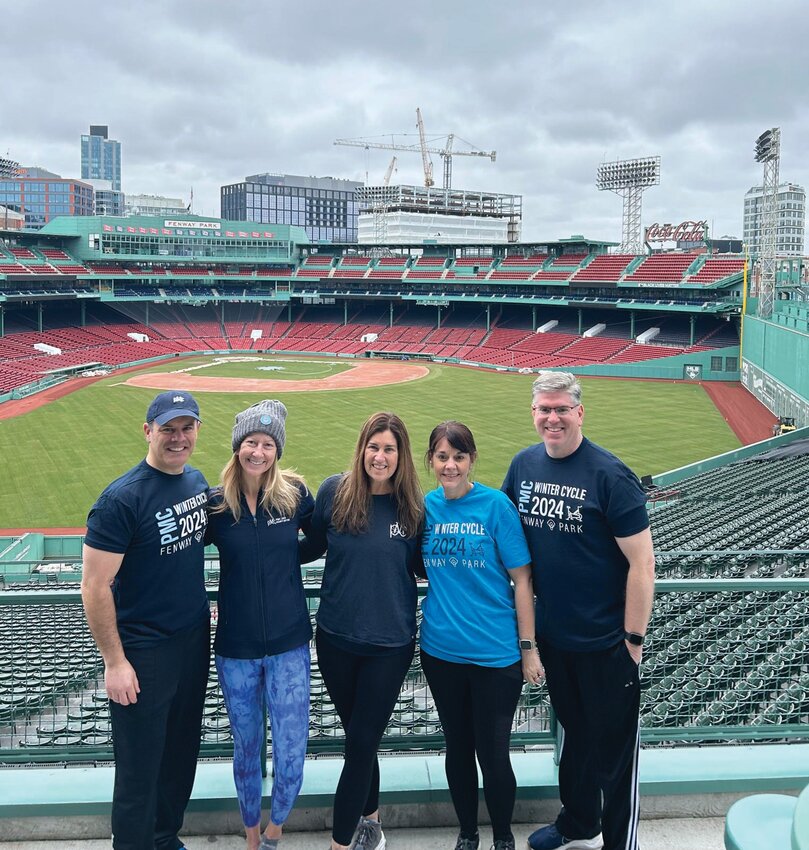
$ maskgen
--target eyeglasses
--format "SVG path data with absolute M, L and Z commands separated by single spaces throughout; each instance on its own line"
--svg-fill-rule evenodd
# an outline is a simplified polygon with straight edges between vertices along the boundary
M 538 413 L 544 416 L 547 416 L 554 412 L 560 417 L 566 416 L 579 407 L 579 405 L 571 406 L 565 406 L 549 407 L 538 405 L 532 405 L 531 409 L 533 412 Z

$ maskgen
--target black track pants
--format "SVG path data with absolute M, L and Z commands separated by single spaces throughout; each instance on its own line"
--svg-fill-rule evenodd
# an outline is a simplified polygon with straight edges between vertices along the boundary
M 638 668 L 622 640 L 611 649 L 595 652 L 573 652 L 557 649 L 541 640 L 539 646 L 541 659 L 545 668 L 551 703 L 563 730 L 559 778 L 560 799 L 563 807 L 556 821 L 557 828 L 567 839 L 590 838 L 602 831 L 605 850 L 636 850 L 639 806 L 638 787 L 639 715 L 640 684 Z

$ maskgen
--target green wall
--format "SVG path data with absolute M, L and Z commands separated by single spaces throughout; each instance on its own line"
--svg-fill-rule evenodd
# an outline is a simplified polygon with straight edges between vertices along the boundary
M 796 327 L 786 326 L 791 322 L 806 321 L 809 317 L 809 309 L 792 302 L 776 303 L 776 312 L 772 320 L 765 320 L 753 315 L 743 316 L 742 361 L 741 383 L 777 416 L 791 416 L 796 418 L 798 426 L 809 425 L 809 333 Z

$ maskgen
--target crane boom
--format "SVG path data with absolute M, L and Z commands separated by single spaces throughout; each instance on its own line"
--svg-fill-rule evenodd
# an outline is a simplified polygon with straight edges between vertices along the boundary
M 424 127 L 422 118 L 420 108 L 417 108 L 417 125 L 419 134 L 420 144 L 424 173 L 424 181 L 425 187 L 430 187 L 434 185 L 433 174 L 433 166 L 429 156 L 426 143 Z
M 452 162 L 452 157 L 458 156 L 488 157 L 492 162 L 496 161 L 496 151 L 483 151 L 475 149 L 470 145 L 471 149 L 461 150 L 454 148 L 455 134 L 448 134 L 443 147 L 435 147 L 427 144 L 420 108 L 417 108 L 418 143 L 397 142 L 391 135 L 392 142 L 375 142 L 371 138 L 337 139 L 332 143 L 336 145 L 360 147 L 367 149 L 374 149 L 421 153 L 425 179 L 425 186 L 429 187 L 434 185 L 433 176 L 433 165 L 428 154 L 435 154 L 441 156 L 443 160 L 443 181 L 445 190 L 451 188 Z M 407 133 L 399 136 L 408 137 Z M 409 134 L 411 139 L 414 134 Z
M 414 152 L 421 152 L 421 146 L 417 143 L 411 145 L 392 143 L 380 143 L 368 141 L 362 138 L 355 139 L 338 139 L 333 142 L 334 145 L 362 147 L 360 148 Z M 463 156 L 486 157 L 496 162 L 496 151 L 462 150 L 451 150 L 451 156 Z M 426 146 L 427 153 L 442 155 L 447 154 L 446 146 L 442 148 Z

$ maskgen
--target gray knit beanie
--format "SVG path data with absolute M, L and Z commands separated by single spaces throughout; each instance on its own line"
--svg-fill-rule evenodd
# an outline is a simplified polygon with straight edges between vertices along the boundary
M 272 437 L 275 441 L 277 449 L 277 459 L 281 458 L 285 443 L 285 421 L 287 414 L 287 410 L 284 404 L 277 400 L 263 400 L 236 415 L 232 436 L 232 444 L 233 452 L 237 451 L 243 440 L 251 433 L 263 433 Z

